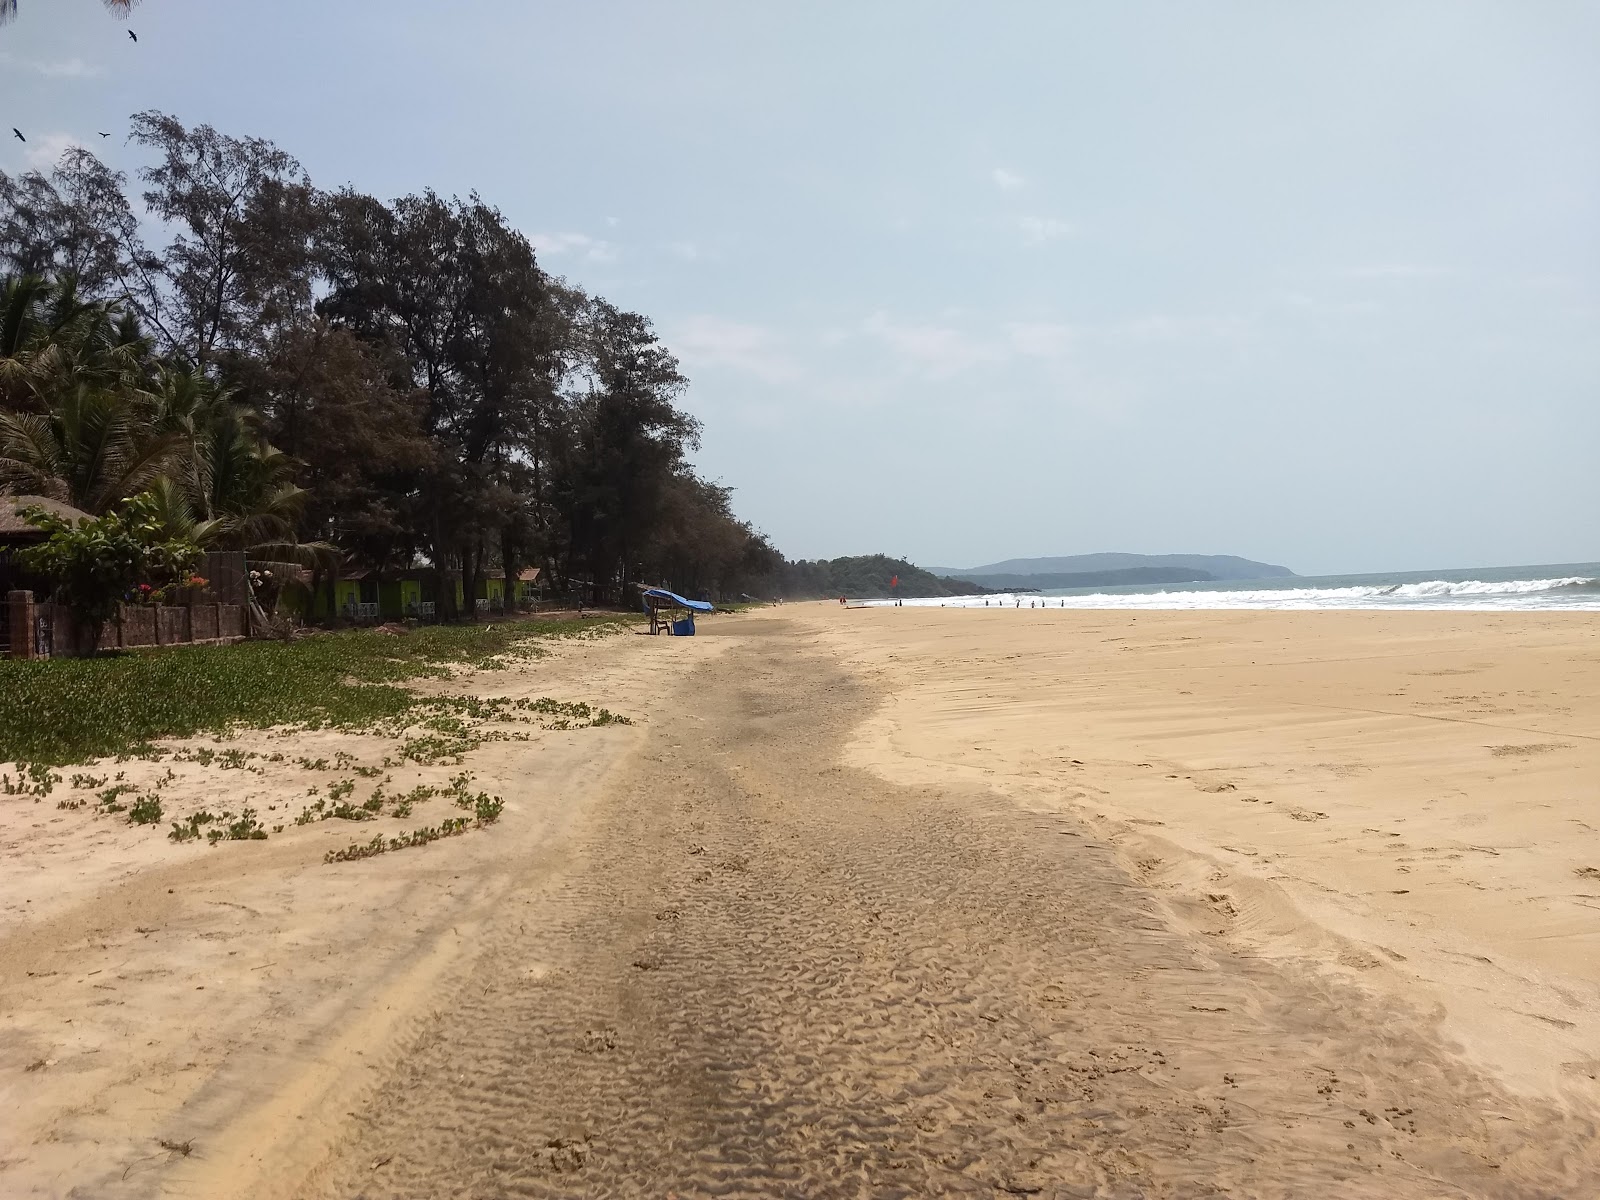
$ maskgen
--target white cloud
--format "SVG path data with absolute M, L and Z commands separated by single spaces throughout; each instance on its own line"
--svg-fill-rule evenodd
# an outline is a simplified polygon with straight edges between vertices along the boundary
M 686 261 L 694 261 L 702 257 L 702 250 L 692 241 L 676 241 L 667 244 L 668 252 Z
M 953 327 L 900 322 L 879 311 L 869 317 L 862 326 L 864 332 L 880 340 L 896 353 L 910 369 L 933 378 L 944 378 L 976 366 L 998 361 L 1006 357 L 1005 351 L 998 346 L 978 340 Z
M 70 148 L 83 146 L 83 142 L 71 134 L 59 132 L 53 132 L 40 135 L 29 135 L 23 154 L 24 160 L 29 168 L 46 173 L 54 168 L 63 154 Z
M 991 173 L 991 179 L 1002 191 L 1014 191 L 1024 186 L 1026 182 L 1025 178 L 1020 175 L 1005 169 L 997 167 Z
M 1016 223 L 1029 243 L 1041 243 L 1065 237 L 1076 232 L 1076 227 L 1069 223 L 1051 218 L 1025 216 L 1017 219 Z
M 97 65 L 88 63 L 77 57 L 56 61 L 29 64 L 41 74 L 50 78 L 88 78 L 100 75 L 103 69 Z
M 1441 268 L 1411 263 L 1382 263 L 1356 266 L 1342 269 L 1335 273 L 1342 278 L 1366 280 L 1413 280 L 1437 278 L 1448 273 Z
M 1011 347 L 1019 353 L 1030 357 L 1053 358 L 1061 356 L 1070 351 L 1081 338 L 1081 333 L 1076 327 L 1064 324 L 1047 322 L 1028 322 L 1013 324 L 1008 331 L 1008 340 Z
M 549 257 L 561 257 L 570 254 L 592 262 L 613 262 L 619 257 L 620 247 L 610 242 L 577 232 L 561 232 L 557 233 L 536 233 L 529 236 L 529 240 L 539 254 Z
M 1255 324 L 1246 318 L 1232 315 L 1187 315 L 1152 314 L 1109 325 L 1104 331 L 1109 340 L 1139 343 L 1217 343 L 1238 344 L 1250 340 L 1255 332 Z
M 801 373 L 784 351 L 777 338 L 764 327 L 730 320 L 712 315 L 696 315 L 690 317 L 674 332 L 668 343 L 688 366 L 725 367 L 748 372 L 769 383 L 790 382 Z
M 48 78 L 89 78 L 103 74 L 103 68 L 96 64 L 91 64 L 77 57 L 52 62 L 38 61 L 19 58 L 7 52 L 0 52 L 0 62 L 8 66 L 15 66 L 34 71 Z

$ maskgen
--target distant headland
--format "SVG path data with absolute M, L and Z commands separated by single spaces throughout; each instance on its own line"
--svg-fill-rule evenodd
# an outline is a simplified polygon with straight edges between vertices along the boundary
M 1227 555 L 1145 555 L 1126 553 L 1104 553 L 1059 557 L 1008 560 L 972 568 L 920 568 L 909 561 L 880 554 L 811 561 L 784 561 L 770 582 L 769 593 L 794 599 L 844 595 L 865 598 L 924 598 L 1085 587 L 1106 587 L 1295 577 L 1288 568 Z
M 1161 554 L 1157 555 L 1110 552 L 1066 556 L 1012 559 L 970 568 L 929 568 L 931 575 L 964 580 L 988 589 L 1009 590 L 1034 590 L 1284 578 L 1296 575 L 1286 567 L 1228 555 Z

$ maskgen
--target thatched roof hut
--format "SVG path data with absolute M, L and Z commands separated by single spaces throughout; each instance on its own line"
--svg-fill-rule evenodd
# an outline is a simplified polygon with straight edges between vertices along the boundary
M 44 532 L 26 520 L 21 514 L 23 510 L 36 506 L 46 511 L 70 520 L 90 517 L 90 515 L 64 502 L 47 497 L 28 495 L 9 495 L 0 495 L 0 542 L 12 544 L 42 541 L 47 536 Z

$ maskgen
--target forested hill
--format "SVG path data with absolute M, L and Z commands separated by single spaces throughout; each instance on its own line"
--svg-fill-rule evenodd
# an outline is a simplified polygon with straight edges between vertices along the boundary
M 1215 577 L 1203 570 L 1178 567 L 1131 567 L 1126 569 L 1061 573 L 1012 574 L 1005 573 L 975 574 L 962 577 L 969 581 L 997 591 L 1037 591 L 1064 589 L 1173 584 L 1212 581 Z
M 886 598 L 895 595 L 905 598 L 920 598 L 986 594 L 990 589 L 963 580 L 939 577 L 909 562 L 879 554 L 822 560 L 785 562 L 776 581 L 779 594 L 792 599 L 846 596 L 852 598 Z M 899 586 L 891 591 L 890 582 L 898 575 Z

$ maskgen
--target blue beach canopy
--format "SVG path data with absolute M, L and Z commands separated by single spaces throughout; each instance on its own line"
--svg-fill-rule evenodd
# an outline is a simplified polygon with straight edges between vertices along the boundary
M 647 601 L 652 598 L 660 603 L 667 603 L 674 604 L 695 612 L 710 613 L 715 611 L 714 604 L 707 602 L 688 599 L 666 590 L 658 588 L 647 588 L 642 590 L 642 597 Z

